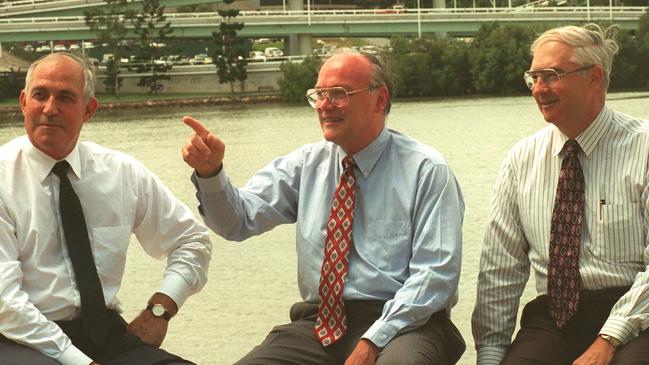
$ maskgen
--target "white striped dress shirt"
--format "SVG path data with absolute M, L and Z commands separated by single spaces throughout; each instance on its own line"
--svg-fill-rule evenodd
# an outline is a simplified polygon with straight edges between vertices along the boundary
M 581 148 L 578 156 L 585 178 L 585 202 L 579 266 L 584 290 L 631 286 L 630 290 L 616 303 L 600 333 L 611 335 L 625 343 L 649 326 L 649 247 L 647 237 L 649 222 L 648 196 L 649 192 L 649 123 L 611 110 L 604 106 L 599 115 L 576 139 Z M 476 304 L 472 319 L 473 334 L 478 352 L 478 364 L 499 364 L 510 342 L 515 326 L 520 297 L 528 280 L 531 266 L 536 282 L 536 289 L 539 294 L 547 294 L 547 274 L 551 217 L 566 137 L 552 124 L 518 143 L 510 152 L 503 163 L 494 188 L 481 259 Z

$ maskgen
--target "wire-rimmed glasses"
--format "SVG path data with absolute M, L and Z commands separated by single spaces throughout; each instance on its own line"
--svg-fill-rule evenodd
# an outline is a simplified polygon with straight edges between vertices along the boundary
M 306 98 L 310 106 L 316 108 L 326 98 L 334 107 L 341 108 L 349 104 L 351 94 L 352 95 L 363 91 L 375 89 L 377 87 L 371 85 L 365 88 L 349 91 L 348 91 L 343 87 L 317 88 L 308 89 L 306 93 Z
M 570 71 L 564 72 L 560 72 L 554 69 L 529 70 L 524 73 L 524 80 L 528 88 L 532 90 L 534 86 L 539 79 L 540 78 L 545 84 L 549 86 L 563 77 L 569 74 L 590 69 L 594 65 L 585 65 Z

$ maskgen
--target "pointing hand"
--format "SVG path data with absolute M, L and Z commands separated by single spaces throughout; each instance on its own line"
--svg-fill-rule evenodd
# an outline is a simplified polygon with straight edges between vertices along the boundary
M 215 176 L 221 169 L 224 156 L 225 144 L 217 137 L 213 134 L 199 121 L 189 116 L 185 116 L 182 121 L 188 126 L 193 129 L 193 133 L 188 139 L 182 150 L 183 160 L 191 167 L 195 169 L 199 177 L 208 177 Z

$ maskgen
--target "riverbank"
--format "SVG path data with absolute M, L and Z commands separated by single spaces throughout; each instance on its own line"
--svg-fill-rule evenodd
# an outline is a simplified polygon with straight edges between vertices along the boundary
M 121 99 L 108 98 L 104 102 L 102 95 L 99 95 L 100 105 L 99 110 L 128 109 L 156 108 L 174 106 L 220 105 L 243 104 L 249 105 L 252 104 L 259 104 L 276 103 L 281 101 L 281 95 L 246 95 L 224 96 L 208 96 L 200 97 L 194 96 L 170 98 L 142 100 L 138 97 L 135 101 L 131 96 L 125 96 Z M 20 107 L 17 102 L 13 105 L 0 105 L 0 113 L 5 113 L 20 112 Z

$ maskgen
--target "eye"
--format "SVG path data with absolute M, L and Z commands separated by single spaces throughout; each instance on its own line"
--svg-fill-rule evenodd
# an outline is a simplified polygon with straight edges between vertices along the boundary
M 343 89 L 331 89 L 329 92 L 329 97 L 333 99 L 338 99 L 342 98 L 346 95 L 346 91 Z

